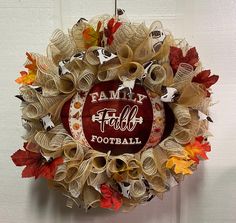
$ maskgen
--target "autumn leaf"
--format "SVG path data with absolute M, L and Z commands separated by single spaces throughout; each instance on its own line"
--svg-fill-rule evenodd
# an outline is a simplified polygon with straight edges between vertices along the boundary
M 169 159 L 168 160 L 166 164 L 166 168 L 170 169 L 174 168 L 173 169 L 176 174 L 182 174 L 184 175 L 188 174 L 192 174 L 192 172 L 189 168 L 195 163 L 193 160 L 186 160 L 181 157 L 174 156 Z
M 108 21 L 107 28 L 104 28 L 104 33 L 107 38 L 107 44 L 110 45 L 111 45 L 114 39 L 114 36 L 113 35 L 118 29 L 121 25 L 123 23 L 119 22 L 115 22 L 115 20 L 116 19 L 112 18 Z
M 199 59 L 199 57 L 195 47 L 189 49 L 186 54 L 187 55 L 183 56 L 183 52 L 181 48 L 173 47 L 174 46 L 170 47 L 170 51 L 169 56 L 170 64 L 175 74 L 178 69 L 180 63 L 186 63 L 192 65 L 195 69 L 196 67 L 196 63 L 198 63 Z
M 36 59 L 34 59 L 30 53 L 26 52 L 26 55 L 29 62 L 25 65 L 25 68 L 28 69 L 28 73 L 27 71 L 21 71 L 20 73 L 20 77 L 19 77 L 14 81 L 19 84 L 30 85 L 34 83 L 36 77 L 37 69 L 36 63 Z
M 26 68 L 31 71 L 36 72 L 37 70 L 36 59 L 34 59 L 30 53 L 26 52 L 27 59 L 32 63 L 30 63 L 26 64 L 25 67 Z
M 108 185 L 106 184 L 102 184 L 100 188 L 102 196 L 101 200 L 100 201 L 100 207 L 103 208 L 107 208 L 112 209 L 116 211 L 118 211 L 122 205 L 122 195 L 118 192 L 116 191 Z
M 180 173 L 185 174 L 192 174 L 192 173 L 191 169 L 189 169 L 194 163 L 199 164 L 200 159 L 204 159 L 204 160 L 208 159 L 206 153 L 211 151 L 211 147 L 209 143 L 207 142 L 204 143 L 204 138 L 201 136 L 197 137 L 196 137 L 194 142 L 192 143 L 187 144 L 184 148 L 184 152 L 182 156 L 173 156 L 167 161 L 166 166 L 169 169 L 173 169 L 176 174 Z
M 100 46 L 102 37 L 102 31 L 100 31 L 100 29 L 102 25 L 101 21 L 99 21 L 97 25 L 96 31 L 92 26 L 90 26 L 83 31 L 83 33 L 82 33 L 85 44 L 85 47 L 88 48 L 92 46 Z
M 18 149 L 11 157 L 13 161 L 16 166 L 25 166 L 25 167 L 22 172 L 22 176 L 23 178 L 28 177 L 35 177 L 36 180 L 38 177 L 42 177 L 48 179 L 53 179 L 54 177 L 57 166 L 63 163 L 63 158 L 60 157 L 53 160 L 51 160 L 47 161 L 40 153 L 28 151 L 27 149 L 24 150 Z
M 25 142 L 23 147 L 26 148 L 24 149 L 32 152 L 39 153 L 41 149 L 41 147 L 37 144 L 34 143 L 30 141 L 29 142 Z
M 18 83 L 19 84 L 30 85 L 34 83 L 36 77 L 36 73 L 30 71 L 28 74 L 26 71 L 22 71 L 21 70 L 20 75 L 22 75 L 15 80 L 17 84 Z
M 218 75 L 211 75 L 211 71 L 209 70 L 205 70 L 201 72 L 200 73 L 193 77 L 192 82 L 203 84 L 206 88 L 209 88 L 218 81 L 219 77 Z
M 199 159 L 202 159 L 207 160 L 208 158 L 206 154 L 206 153 L 211 151 L 211 147 L 209 143 L 208 142 L 204 143 L 203 142 L 203 137 L 201 136 L 195 139 L 194 143 L 189 144 L 185 146 L 184 150 L 186 151 L 189 158 L 194 161 L 198 164 L 199 164 Z
M 40 153 L 30 152 L 32 151 L 17 150 L 11 157 L 16 166 L 20 166 L 29 165 L 36 163 L 38 160 L 39 162 L 41 158 L 41 154 Z
M 39 176 L 47 179 L 53 179 L 57 168 L 59 165 L 63 164 L 63 158 L 61 157 L 59 157 L 52 160 L 48 160 L 50 161 L 44 163 L 44 165 L 42 165 L 39 169 Z

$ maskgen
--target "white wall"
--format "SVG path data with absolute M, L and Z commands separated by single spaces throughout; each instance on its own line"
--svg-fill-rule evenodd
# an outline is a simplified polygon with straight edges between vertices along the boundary
M 113 214 L 107 211 L 93 210 L 88 213 L 75 209 L 67 209 L 64 205 L 65 199 L 59 194 L 53 191 L 47 191 L 46 182 L 20 179 L 21 168 L 15 168 L 9 157 L 17 149 L 21 147 L 22 141 L 20 137 L 22 133 L 19 106 L 19 101 L 13 97 L 17 92 L 17 86 L 14 81 L 22 67 L 25 51 L 32 51 L 44 53 L 49 38 L 54 28 L 59 27 L 65 30 L 71 26 L 81 17 L 91 18 L 94 14 L 113 13 L 114 9 L 114 0 L 0 0 L 0 81 L 1 97 L 0 104 L 0 189 L 0 222 L 7 223 L 36 223 L 87 222 L 106 223 L 110 222 L 151 223 L 236 223 L 236 140 L 235 133 L 236 119 L 235 115 L 236 107 L 236 73 L 235 69 L 236 59 L 236 0 L 127 0 L 118 0 L 118 6 L 125 9 L 131 19 L 140 21 L 145 20 L 149 23 L 155 19 L 161 20 L 165 26 L 171 30 L 176 37 L 186 37 L 190 44 L 197 47 L 201 58 L 206 68 L 211 68 L 213 72 L 220 75 L 220 81 L 214 88 L 214 102 L 220 101 L 212 109 L 212 116 L 214 120 L 211 130 L 215 137 L 211 139 L 213 151 L 209 154 L 210 160 L 200 164 L 198 171 L 192 177 L 187 177 L 181 185 L 165 195 L 164 202 L 156 199 L 145 206 L 140 206 L 130 213 Z

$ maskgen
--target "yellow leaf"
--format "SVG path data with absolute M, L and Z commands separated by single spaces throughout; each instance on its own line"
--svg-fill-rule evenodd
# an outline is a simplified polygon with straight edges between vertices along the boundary
M 180 157 L 176 157 L 174 156 L 172 157 L 168 160 L 166 164 L 166 168 L 170 169 L 174 168 L 173 169 L 176 174 L 182 173 L 181 174 L 187 175 L 185 174 L 192 174 L 192 172 L 189 168 L 195 163 L 193 160 L 186 160 Z
M 31 85 L 35 80 L 36 76 L 35 72 L 29 71 L 29 73 L 25 72 L 21 72 L 21 76 L 15 80 L 18 84 Z

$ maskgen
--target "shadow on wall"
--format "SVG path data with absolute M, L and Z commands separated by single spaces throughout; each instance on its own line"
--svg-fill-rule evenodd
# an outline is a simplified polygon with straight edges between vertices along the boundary
M 107 210 L 98 208 L 94 209 L 90 209 L 86 213 L 84 209 L 80 209 L 75 204 L 72 209 L 65 207 L 66 199 L 60 192 L 49 190 L 47 186 L 47 181 L 39 180 L 31 183 L 31 193 L 29 197 L 31 205 L 31 209 L 34 215 L 35 215 L 44 222 L 47 218 L 54 219 L 54 221 L 50 223 L 56 222 L 54 223 L 66 222 L 66 220 L 70 220 L 70 222 L 76 222 L 91 223 L 95 222 L 98 223 L 103 222 L 101 223 L 123 222 L 142 223 L 146 222 L 148 217 L 148 222 L 155 223 L 158 219 L 158 223 L 175 222 L 176 212 L 175 214 L 176 202 L 175 198 L 178 189 L 174 188 L 169 192 L 164 195 L 164 200 L 154 199 L 144 206 L 144 205 L 138 207 L 128 213 L 120 213 L 118 214 L 112 211 Z
M 185 201 L 182 199 L 186 197 L 189 201 L 193 199 L 197 199 L 197 198 L 201 192 L 202 188 L 204 188 L 204 183 L 206 175 L 207 168 L 205 168 L 205 164 L 204 161 L 200 162 L 200 163 L 195 172 L 190 176 L 185 177 L 184 181 L 181 184 L 181 203 L 183 203 Z
M 235 191 L 236 185 L 236 167 L 230 167 L 226 168 L 221 165 L 216 166 L 212 166 L 201 163 L 198 169 L 195 174 L 184 181 L 181 186 L 181 215 L 185 221 L 183 222 L 236 222 L 236 215 L 234 211 L 232 211 L 232 207 L 236 208 L 236 195 Z
M 198 167 L 197 170 L 194 171 L 192 175 L 187 175 L 183 180 L 177 187 L 179 187 L 179 192 L 177 195 L 177 202 L 176 211 L 177 215 L 176 220 L 177 223 L 182 223 L 183 221 L 182 217 L 186 215 L 186 206 L 188 210 L 188 207 L 189 203 L 190 203 L 199 197 L 201 190 L 204 186 L 204 180 L 205 176 L 204 169 L 204 163 L 201 163 L 201 168 Z
M 90 216 L 90 214 L 94 216 L 97 216 L 105 214 L 111 214 L 113 213 L 106 210 L 92 209 L 87 212 L 86 212 L 82 209 L 78 208 L 74 203 L 74 205 L 72 209 L 66 207 L 66 197 L 61 194 L 60 192 L 49 189 L 45 180 L 40 179 L 40 180 L 31 183 L 31 191 L 30 202 L 35 212 L 37 212 L 40 217 L 44 216 L 47 212 L 49 208 L 52 216 L 53 214 L 57 218 L 61 219 L 65 218 L 69 216 L 79 217 L 80 221 L 81 220 Z

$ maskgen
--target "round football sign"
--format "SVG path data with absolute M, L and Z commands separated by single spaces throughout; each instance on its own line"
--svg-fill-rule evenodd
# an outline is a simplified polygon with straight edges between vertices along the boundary
M 106 152 L 111 151 L 112 156 L 126 153 L 136 153 L 145 148 L 156 145 L 160 141 L 164 128 L 164 121 L 165 121 L 163 105 L 158 95 L 149 93 L 145 89 L 141 84 L 136 84 L 131 93 L 130 92 L 117 90 L 122 82 L 116 81 L 110 81 L 106 82 L 102 82 L 94 85 L 87 94 L 77 93 L 70 102 L 70 106 L 68 118 L 68 123 L 64 126 L 69 126 L 72 136 L 81 144 L 102 152 Z

